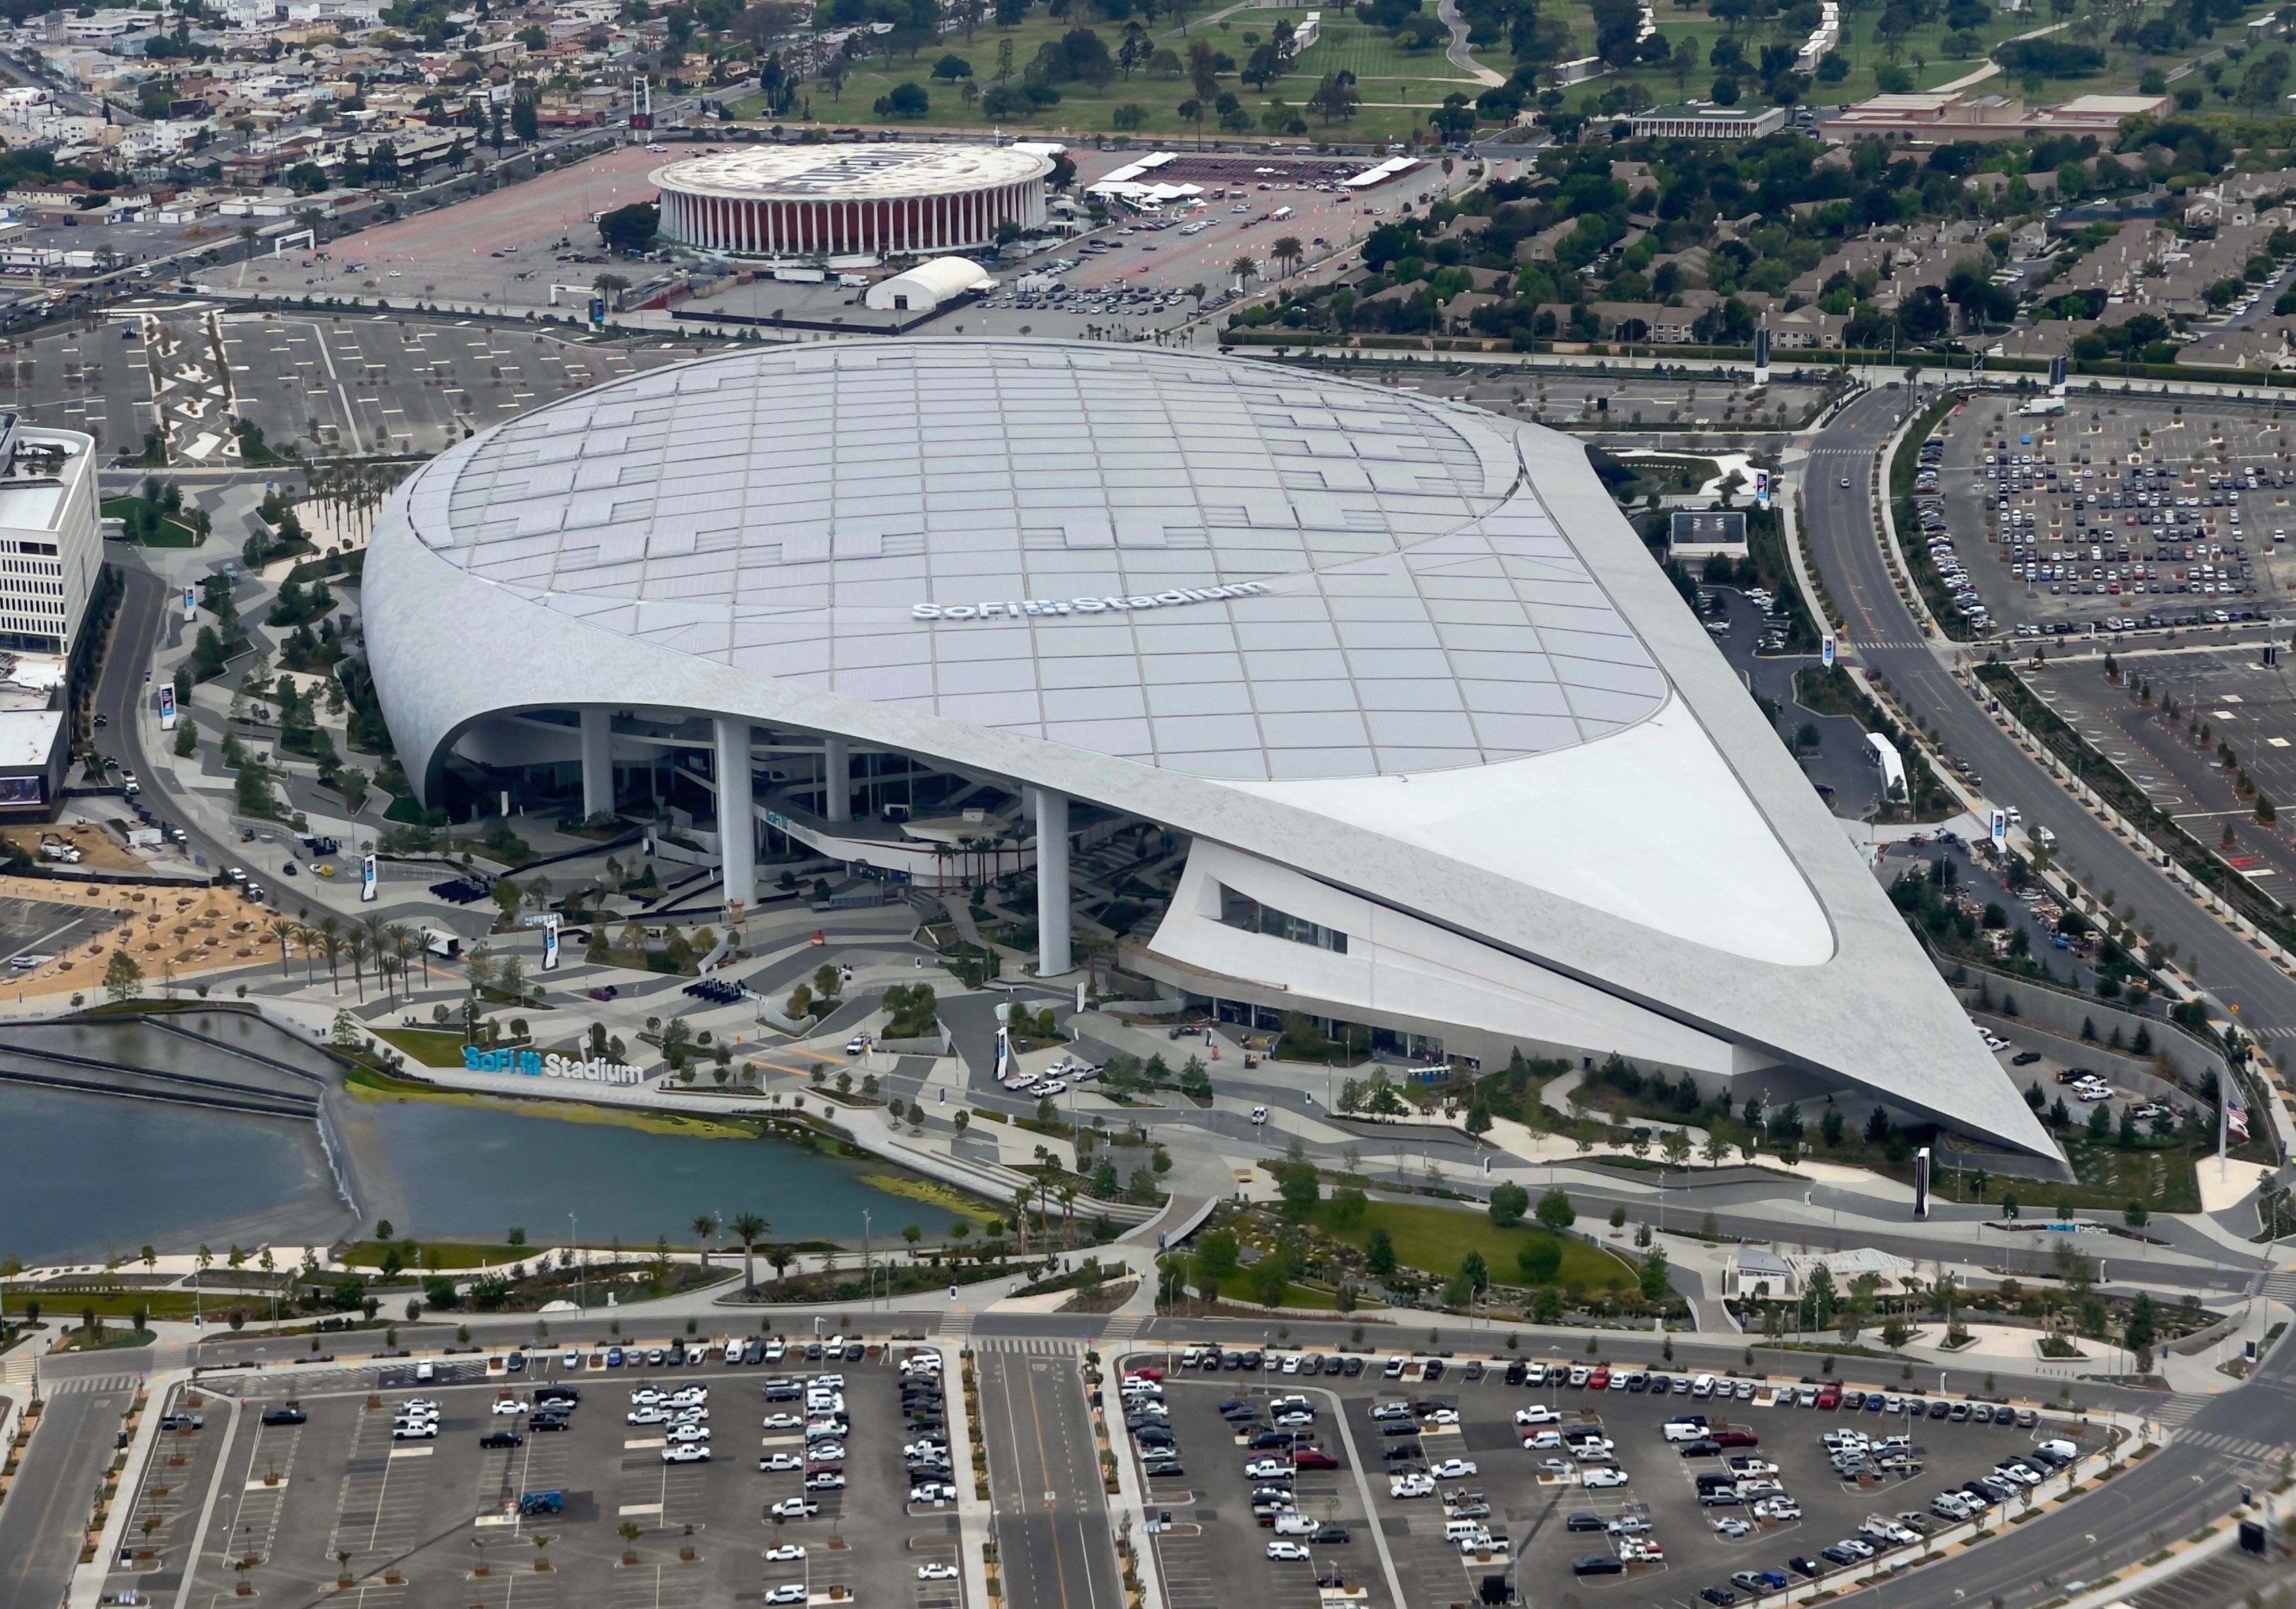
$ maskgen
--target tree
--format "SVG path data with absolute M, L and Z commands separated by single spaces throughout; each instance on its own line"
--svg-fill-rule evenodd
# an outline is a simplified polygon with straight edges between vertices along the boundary
M 1203 1235 L 1198 1243 L 1193 1260 L 1194 1282 L 1202 1299 L 1209 1302 L 1218 1300 L 1221 1285 L 1234 1273 L 1238 1266 L 1238 1246 L 1235 1235 L 1229 1230 L 1217 1230 Z
M 1294 1222 L 1303 1221 L 1312 1213 L 1320 1195 L 1319 1179 L 1314 1165 L 1303 1161 L 1286 1164 L 1278 1170 L 1278 1193 L 1283 1203 L 1283 1216 Z
M 1559 1241 L 1550 1235 L 1534 1234 L 1527 1238 L 1518 1250 L 1518 1266 L 1526 1282 L 1535 1285 L 1546 1285 L 1554 1281 L 1561 1267 L 1562 1249 Z
M 1492 1192 L 1488 1207 L 1489 1215 L 1494 1224 L 1502 1227 L 1512 1227 L 1521 1223 L 1529 1210 L 1530 1202 L 1528 1191 L 1520 1185 L 1509 1183 L 1497 1186 Z
M 1374 1227 L 1369 1234 L 1366 1243 L 1366 1267 L 1371 1273 L 1383 1278 L 1394 1273 L 1398 1265 L 1391 1236 L 1384 1227 Z
M 1671 1165 L 1677 1167 L 1685 1165 L 1692 1153 L 1693 1146 L 1685 1129 L 1677 1127 L 1667 1130 L 1660 1142 L 1660 1151 Z
M 1536 1206 L 1536 1216 L 1538 1222 L 1550 1232 L 1558 1235 L 1575 1223 L 1575 1211 L 1567 1194 L 1559 1188 L 1551 1189 L 1540 1197 Z
M 105 989 L 115 1003 L 122 1003 L 139 996 L 144 974 L 142 967 L 122 948 L 114 951 L 107 965 L 103 981 Z
M 701 1244 L 701 1266 L 706 1272 L 709 1268 L 709 1244 L 718 1232 L 718 1224 L 713 1214 L 700 1214 L 691 1220 L 691 1227 Z
M 1662 1248 L 1653 1246 L 1646 1255 L 1640 1274 L 1640 1287 L 1645 1300 L 1654 1302 L 1663 1301 L 1669 1293 L 1669 1263 Z
M 756 1244 L 771 1230 L 769 1221 L 752 1212 L 744 1212 L 732 1219 L 727 1227 L 743 1250 L 744 1291 L 755 1291 L 753 1260 Z
M 652 203 L 636 202 L 601 213 L 597 223 L 602 242 L 611 254 L 642 252 L 650 246 L 660 228 L 660 208 Z

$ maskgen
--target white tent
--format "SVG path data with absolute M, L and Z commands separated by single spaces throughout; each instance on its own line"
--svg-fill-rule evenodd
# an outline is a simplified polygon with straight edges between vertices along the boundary
M 931 259 L 871 286 L 864 295 L 865 305 L 873 310 L 929 312 L 965 294 L 994 290 L 996 283 L 975 263 L 964 258 L 944 257 Z

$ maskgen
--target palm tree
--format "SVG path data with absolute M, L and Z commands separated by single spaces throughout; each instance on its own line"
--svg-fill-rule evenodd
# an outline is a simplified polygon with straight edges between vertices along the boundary
M 718 1227 L 717 1220 L 713 1215 L 702 1214 L 695 1217 L 691 1223 L 691 1227 L 700 1241 L 701 1248 L 701 1267 L 706 1271 L 709 1267 L 709 1242 L 717 1235 Z
M 1305 254 L 1305 246 L 1298 237 L 1287 235 L 1277 240 L 1272 247 L 1272 255 L 1278 263 L 1283 265 L 1286 274 L 1295 271 Z
M 320 933 L 316 929 L 306 924 L 297 924 L 294 932 L 294 941 L 305 956 L 307 962 L 307 982 L 315 981 L 316 964 L 320 947 Z
M 1027 1252 L 1029 1245 L 1028 1217 L 1031 1190 L 1029 1186 L 1024 1185 L 1015 1189 L 1013 1200 L 1015 1235 L 1023 1253 Z
M 360 1001 L 364 1001 L 363 966 L 369 951 L 369 943 L 366 934 L 362 931 L 354 930 L 343 940 L 343 947 L 353 962 Z
M 406 963 L 415 951 L 414 930 L 404 924 L 390 924 L 382 930 L 392 952 L 399 963 L 398 971 L 403 978 L 406 972 Z M 411 986 L 408 990 L 411 998 Z M 427 965 L 425 969 L 427 983 Z
M 775 1271 L 777 1284 L 785 1281 L 787 1268 L 795 1260 L 795 1253 L 790 1246 L 784 1244 L 777 1244 L 767 1247 L 767 1260 Z
M 1250 282 L 1259 275 L 1261 265 L 1255 259 L 1247 254 L 1239 257 L 1230 264 L 1230 270 L 1237 278 L 1242 288 L 1248 290 Z
M 755 1293 L 753 1257 L 756 1245 L 770 1229 L 769 1221 L 753 1212 L 744 1212 L 734 1218 L 729 1224 L 730 1232 L 742 1246 L 744 1259 L 743 1269 L 745 1293 Z
M 297 936 L 299 931 L 296 924 L 283 916 L 275 918 L 269 924 L 267 931 L 279 945 L 282 957 L 283 979 L 288 976 L 288 948 L 290 940 Z
M 1077 1193 L 1074 1184 L 1063 1184 L 1056 1194 L 1063 1211 L 1062 1235 L 1063 1250 L 1069 1249 L 1072 1244 L 1073 1219 L 1073 1206 Z
M 330 917 L 322 925 L 320 940 L 329 963 L 332 991 L 339 995 L 339 963 L 344 948 L 344 940 L 339 932 L 331 930 L 334 919 Z
M 380 975 L 382 971 L 381 962 L 388 948 L 384 934 L 385 923 L 379 915 L 369 915 L 360 918 L 361 929 L 365 938 L 368 952 L 376 963 Z

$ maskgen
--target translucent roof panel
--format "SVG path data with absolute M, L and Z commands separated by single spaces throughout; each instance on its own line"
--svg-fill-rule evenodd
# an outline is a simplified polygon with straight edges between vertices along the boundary
M 715 358 L 627 378 L 519 418 L 451 455 L 409 515 L 430 548 L 478 578 L 600 626 L 749 671 L 1224 779 L 1363 776 L 1472 766 L 1573 746 L 1648 717 L 1669 693 L 1652 657 L 1540 504 L 1503 422 L 1416 396 L 1225 359 L 1049 343 L 834 343 Z

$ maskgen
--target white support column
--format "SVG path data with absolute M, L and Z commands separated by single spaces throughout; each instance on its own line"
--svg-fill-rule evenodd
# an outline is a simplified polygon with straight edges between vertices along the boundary
M 580 710 L 580 750 L 583 809 L 586 818 L 611 813 L 615 807 L 614 783 L 611 746 L 611 711 L 606 709 L 586 707 Z
M 825 740 L 824 751 L 824 817 L 830 822 L 841 823 L 850 821 L 850 759 L 849 740 L 840 737 L 830 737 Z
M 1070 918 L 1070 866 L 1068 834 L 1069 802 L 1065 795 L 1041 788 L 1035 790 L 1038 895 L 1039 976 L 1053 977 L 1068 973 L 1072 967 Z
M 718 826 L 725 879 L 724 899 L 730 909 L 745 910 L 755 903 L 756 892 L 755 822 L 752 808 L 750 723 L 745 718 L 720 718 L 714 720 Z

